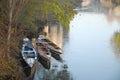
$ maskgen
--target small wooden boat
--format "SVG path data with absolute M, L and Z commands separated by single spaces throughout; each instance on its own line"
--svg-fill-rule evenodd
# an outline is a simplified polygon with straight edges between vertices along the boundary
M 61 59 L 60 54 L 62 54 L 62 52 L 61 48 L 60 48 L 55 44 L 44 36 L 45 35 L 40 35 L 37 41 L 36 42 L 37 45 L 41 44 L 41 43 L 45 45 L 46 47 L 47 45 L 47 47 L 51 53 L 51 56 L 55 58 L 57 60 L 62 60 L 62 57 Z
M 47 69 L 50 69 L 50 63 L 51 65 L 50 60 L 51 55 L 49 51 L 45 45 L 46 44 L 41 43 L 40 42 L 38 46 L 37 44 L 38 57 L 38 61 Z
M 49 50 L 50 48 L 50 52 L 55 53 L 62 54 L 62 51 L 60 47 L 59 47 L 54 43 L 48 39 L 43 35 L 39 35 L 38 40 L 35 42 L 38 43 L 43 42 L 41 43 L 46 43 L 48 47 Z
M 37 54 L 33 46 L 32 45 L 32 44 L 28 38 L 24 38 L 26 39 L 23 39 L 22 52 L 21 52 L 23 60 L 28 64 L 28 66 L 32 68 L 33 66 L 37 60 Z

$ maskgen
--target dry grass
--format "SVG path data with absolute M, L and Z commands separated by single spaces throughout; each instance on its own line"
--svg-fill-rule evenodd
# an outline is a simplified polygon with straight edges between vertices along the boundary
M 0 63 L 1 61 L 0 68 L 0 80 L 7 80 L 5 79 L 9 78 L 13 80 L 15 79 L 16 75 L 16 71 L 18 66 L 17 65 L 14 59 L 9 58 L 9 59 L 4 57 L 0 57 Z
M 15 59 L 11 58 L 9 58 L 9 59 L 4 57 L 0 57 L 0 63 L 1 61 L 0 66 L 0 80 L 24 80 L 25 78 L 25 76 L 22 69 L 18 64 Z

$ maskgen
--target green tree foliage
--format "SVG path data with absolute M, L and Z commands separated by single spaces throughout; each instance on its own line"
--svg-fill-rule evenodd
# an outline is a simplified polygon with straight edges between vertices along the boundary
M 70 21 L 73 17 L 75 13 L 75 11 L 73 11 L 71 5 L 70 7 L 70 2 L 67 0 L 45 0 L 43 1 L 35 0 L 31 2 L 35 4 L 31 5 L 35 7 L 32 8 L 32 13 L 30 10 L 29 15 L 34 15 L 34 18 L 36 18 L 42 21 L 49 21 L 57 19 L 56 20 L 56 21 L 60 21 L 65 27 L 69 27 L 69 23 Z

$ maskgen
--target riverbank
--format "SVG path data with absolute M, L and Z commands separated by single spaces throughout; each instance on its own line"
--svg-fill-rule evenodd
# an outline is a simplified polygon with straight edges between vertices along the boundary
M 66 2 L 59 0 L 44 1 L 34 0 L 21 0 L 23 1 L 18 0 L 14 1 L 15 0 L 4 1 L 6 0 L 0 0 L 0 45 L 0 62 L 2 62 L 2 64 L 0 64 L 0 67 L 2 67 L 0 70 L 0 79 L 3 80 L 10 78 L 12 80 L 21 80 L 24 76 L 23 70 L 21 66 L 21 64 L 19 58 L 20 57 L 19 54 L 21 51 L 21 40 L 25 37 L 32 38 L 37 36 L 41 31 L 40 31 L 43 27 L 44 25 L 50 21 L 54 20 L 58 22 L 60 22 L 67 28 L 69 28 L 69 23 L 70 21 L 73 17 L 75 13 L 75 11 L 73 11 L 71 5 L 72 3 L 67 0 L 66 1 Z
M 22 69 L 20 65 L 19 66 L 17 60 L 18 62 L 18 60 L 11 58 L 7 59 L 9 58 L 1 57 L 0 60 L 1 64 L 0 65 L 0 80 L 18 80 L 23 77 L 25 78 L 25 76 L 23 74 Z

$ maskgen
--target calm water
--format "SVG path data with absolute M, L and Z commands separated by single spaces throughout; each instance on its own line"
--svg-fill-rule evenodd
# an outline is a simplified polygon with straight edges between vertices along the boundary
M 120 26 L 119 22 L 116 21 L 118 20 L 114 20 L 110 22 L 109 21 L 106 16 L 107 15 L 102 14 L 88 13 L 80 13 L 76 15 L 73 21 L 71 21 L 70 26 L 69 37 L 69 41 L 64 47 L 64 58 L 66 61 L 69 67 L 69 70 L 73 76 L 73 79 L 76 80 L 120 80 L 120 61 L 113 49 L 115 49 L 112 47 L 112 43 L 114 43 L 112 39 L 113 39 L 115 32 L 118 32 L 120 28 Z
M 57 44 L 62 48 L 64 53 L 60 56 L 62 57 L 64 61 L 62 63 L 58 61 L 57 61 L 53 58 L 51 58 L 51 62 L 52 62 L 51 68 L 49 71 L 45 69 L 39 64 L 37 68 L 37 70 L 35 74 L 35 80 L 120 80 L 120 56 L 119 58 L 120 52 L 116 52 L 116 48 L 114 48 L 113 44 L 115 44 L 115 33 L 120 31 L 120 20 L 116 18 L 109 14 L 91 12 L 79 12 L 70 23 L 70 28 L 68 31 L 64 31 L 63 27 L 60 25 L 56 25 L 49 27 L 50 26 L 46 26 L 45 30 L 48 34 L 48 38 L 55 42 Z M 63 66 L 68 66 L 68 68 L 66 68 Z

